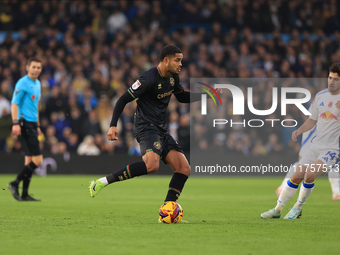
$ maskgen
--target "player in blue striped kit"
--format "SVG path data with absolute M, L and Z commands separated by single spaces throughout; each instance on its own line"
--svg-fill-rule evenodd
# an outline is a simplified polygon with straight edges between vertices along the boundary
M 35 199 L 28 194 L 28 190 L 31 178 L 34 171 L 37 167 L 41 165 L 43 158 L 39 145 L 38 136 L 41 132 L 39 122 L 39 113 L 38 108 L 41 92 L 41 85 L 38 78 L 42 70 L 42 61 L 36 58 L 30 58 L 26 66 L 27 74 L 16 83 L 11 106 L 12 119 L 13 123 L 12 129 L 12 133 L 17 136 L 22 145 L 23 150 L 25 154 L 25 166 L 21 172 L 17 175 L 16 179 L 8 184 L 8 186 L 14 198 L 19 201 L 41 201 L 36 199 Z M 21 181 L 23 181 L 23 187 L 22 194 L 20 197 L 18 188 Z
M 340 173 L 335 168 L 328 172 L 328 176 L 332 191 L 332 199 L 333 201 L 340 200 L 340 192 L 339 187 Z M 311 141 L 316 134 L 316 125 L 315 127 L 308 131 L 302 134 L 302 137 L 301 148 L 299 152 L 299 160 L 300 160 L 302 156 L 308 149 L 311 143 Z M 279 197 L 282 190 L 284 186 L 287 182 L 293 175 L 294 174 L 296 169 L 299 162 L 300 161 L 296 161 L 291 167 L 289 171 L 286 175 L 281 185 L 276 189 L 276 193 L 278 197 Z M 323 90 L 319 92 L 322 93 L 328 91 L 328 89 Z
M 265 219 L 280 218 L 281 212 L 286 204 L 295 194 L 301 182 L 302 183 L 297 201 L 292 208 L 283 219 L 296 219 L 302 216 L 302 207 L 305 203 L 312 192 L 314 188 L 314 182 L 316 178 L 334 168 L 338 171 L 340 158 L 340 124 L 339 120 L 340 116 L 340 63 L 334 63 L 329 67 L 328 86 L 328 90 L 319 92 L 316 96 L 309 110 L 311 114 L 301 127 L 292 133 L 292 140 L 297 142 L 297 136 L 308 131 L 316 125 L 316 133 L 313 137 L 307 151 L 303 154 L 296 171 L 290 179 L 284 186 L 277 201 L 276 207 L 267 211 L 262 213 L 261 217 Z

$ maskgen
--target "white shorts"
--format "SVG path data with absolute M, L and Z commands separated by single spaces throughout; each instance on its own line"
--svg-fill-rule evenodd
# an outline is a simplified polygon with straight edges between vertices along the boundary
M 310 146 L 305 152 L 302 156 L 301 159 L 298 164 L 307 166 L 307 167 L 313 163 L 318 160 L 321 160 L 323 163 L 320 170 L 324 171 L 325 173 L 330 171 L 334 166 L 338 164 L 339 160 L 339 150 L 325 150 L 324 148 L 320 149 Z

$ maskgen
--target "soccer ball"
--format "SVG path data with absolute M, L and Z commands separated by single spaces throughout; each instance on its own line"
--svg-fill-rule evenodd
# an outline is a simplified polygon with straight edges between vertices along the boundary
M 177 203 L 172 201 L 168 202 L 166 202 L 160 207 L 159 212 L 159 218 L 161 222 L 169 224 L 174 223 L 178 223 L 182 220 L 183 216 L 183 210 L 181 206 Z

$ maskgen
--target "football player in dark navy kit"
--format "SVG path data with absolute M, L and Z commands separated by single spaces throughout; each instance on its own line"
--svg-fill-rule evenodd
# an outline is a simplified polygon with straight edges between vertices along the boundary
M 185 91 L 180 83 L 178 74 L 181 70 L 183 55 L 180 49 L 172 45 L 168 45 L 163 48 L 160 53 L 160 64 L 156 67 L 152 68 L 139 76 L 137 80 L 117 102 L 114 111 L 109 131 L 107 135 L 109 140 L 118 140 L 117 122 L 126 104 L 138 98 L 134 124 L 134 135 L 140 145 L 142 157 L 143 161 L 133 163 L 118 171 L 105 177 L 91 181 L 89 186 L 90 196 L 93 197 L 105 186 L 114 182 L 130 179 L 134 177 L 152 173 L 158 171 L 160 159 L 170 166 L 175 172 L 170 182 L 168 191 L 165 201 L 176 201 L 179 197 L 190 173 L 190 166 L 181 148 L 168 132 L 166 126 L 166 110 L 170 100 L 171 95 L 174 94 L 179 102 L 184 103 L 189 103 L 191 94 L 191 102 L 201 100 L 201 93 L 192 93 Z
M 36 199 L 35 199 L 28 194 L 28 190 L 31 178 L 34 171 L 37 167 L 41 165 L 43 158 L 39 145 L 38 136 L 40 134 L 39 115 L 38 107 L 41 93 L 41 85 L 38 78 L 42 70 L 42 61 L 36 58 L 30 58 L 26 66 L 27 74 L 16 83 L 11 106 L 12 118 L 13 124 L 12 129 L 12 133 L 17 136 L 22 145 L 25 156 L 25 166 L 21 172 L 17 175 L 16 180 L 8 184 L 8 186 L 14 198 L 19 201 L 41 201 Z M 22 196 L 19 195 L 18 186 L 21 181 L 23 181 L 23 185 Z

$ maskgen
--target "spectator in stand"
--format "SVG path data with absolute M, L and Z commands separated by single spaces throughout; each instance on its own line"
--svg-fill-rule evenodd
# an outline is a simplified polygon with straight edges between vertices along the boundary
M 67 139 L 66 143 L 70 152 L 76 152 L 77 149 L 79 144 L 78 143 L 78 135 L 74 133 L 71 133 L 68 140 Z
M 107 29 L 109 33 L 114 33 L 118 30 L 123 31 L 125 30 L 127 25 L 128 25 L 128 21 L 124 13 L 119 10 L 117 7 L 113 9 L 112 14 L 108 17 L 107 24 Z
M 84 118 L 81 113 L 78 107 L 77 108 L 76 106 L 71 108 L 70 118 L 71 126 L 72 133 L 77 133 L 75 134 L 81 135 Z M 81 136 L 80 139 L 82 140 L 83 137 Z
M 93 94 L 90 88 L 88 87 L 84 89 L 83 93 L 84 94 L 80 96 L 78 101 L 78 105 L 82 108 L 84 112 L 89 113 L 92 109 L 96 108 L 98 104 L 98 100 Z
M 58 112 L 53 112 L 51 115 L 51 121 L 55 129 L 56 133 L 56 137 L 59 141 L 60 140 L 63 138 L 63 132 L 64 128 L 69 127 L 69 128 L 71 127 L 71 123 L 69 119 L 67 118 L 66 117 L 64 112 L 62 111 Z
M 88 119 L 85 120 L 82 126 L 82 133 L 85 137 L 85 135 L 90 135 L 93 137 L 94 137 L 98 134 L 102 134 L 102 133 L 99 122 L 97 118 L 97 115 L 96 110 L 92 110 L 89 112 Z
M 46 109 L 45 112 L 46 117 L 51 121 L 51 114 L 52 112 L 56 112 L 65 111 L 68 103 L 65 97 L 64 99 L 60 93 L 60 89 L 59 86 L 54 86 L 51 90 L 51 95 L 47 100 L 45 104 Z
M 91 156 L 95 156 L 100 154 L 100 152 L 99 148 L 95 145 L 93 136 L 89 135 L 85 137 L 84 140 L 79 146 L 77 150 L 78 155 L 84 155 Z

